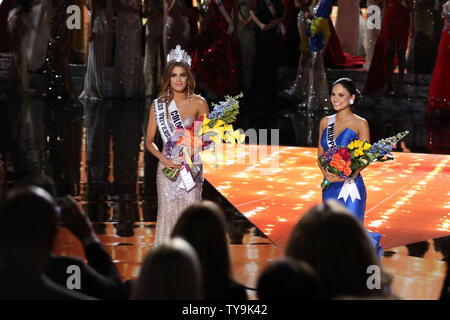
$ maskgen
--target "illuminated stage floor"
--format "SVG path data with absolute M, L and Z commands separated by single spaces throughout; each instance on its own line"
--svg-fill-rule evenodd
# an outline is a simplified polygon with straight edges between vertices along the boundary
M 394 276 L 392 287 L 393 293 L 403 299 L 438 299 L 441 291 L 446 269 L 441 253 L 433 245 L 433 239 L 450 235 L 450 175 L 449 166 L 450 156 L 442 155 L 395 153 L 395 161 L 372 165 L 363 172 L 368 195 L 365 223 L 366 228 L 381 233 L 385 253 L 381 261 L 384 268 Z M 229 245 L 234 277 L 249 288 L 255 288 L 258 277 L 268 263 L 283 256 L 283 251 L 290 232 L 295 224 L 312 205 L 321 202 L 321 174 L 316 164 L 317 148 L 281 147 L 272 149 L 259 146 L 239 145 L 219 156 L 217 160 L 211 151 L 203 154 L 205 178 L 243 215 L 265 235 L 252 227 L 242 234 L 241 242 Z M 141 264 L 153 244 L 155 223 L 141 217 L 133 218 L 132 235 L 119 235 L 119 230 L 127 229 L 125 224 L 121 226 L 120 211 L 126 203 L 107 204 L 111 214 L 108 219 L 94 223 L 98 228 L 101 224 L 104 230 L 97 235 L 116 264 L 123 280 L 137 278 Z M 84 257 L 82 246 L 66 228 L 60 228 L 55 249 L 56 254 Z M 416 257 L 410 244 L 426 240 L 426 250 Z M 257 298 L 255 291 L 248 289 L 249 299 Z M 89 203 L 81 201 L 85 207 Z
M 226 150 L 216 163 L 213 154 L 205 155 L 205 178 L 245 216 L 280 248 L 284 248 L 291 230 L 295 224 L 311 206 L 321 202 L 321 190 L 319 186 L 323 177 L 317 166 L 317 148 L 279 147 L 272 150 L 268 147 L 241 145 L 232 150 Z M 450 155 L 394 153 L 395 161 L 373 164 L 362 172 L 367 190 L 366 214 L 364 224 L 367 229 L 382 234 L 381 244 L 385 250 L 411 243 L 450 235 Z

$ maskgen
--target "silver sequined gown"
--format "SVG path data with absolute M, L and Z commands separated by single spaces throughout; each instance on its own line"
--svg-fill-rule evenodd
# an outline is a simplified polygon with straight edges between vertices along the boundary
M 244 86 L 246 90 L 250 89 L 252 81 L 254 64 L 255 52 L 255 41 L 254 28 L 255 26 L 252 20 L 249 25 L 244 29 L 241 23 L 239 21 L 238 30 L 238 34 L 240 45 L 242 61 L 242 67 Z M 250 15 L 250 8 L 251 0 L 239 0 L 239 6 L 244 19 L 247 19 Z
M 130 99 L 139 98 L 143 93 L 144 88 L 143 65 L 143 61 L 141 51 L 141 39 L 142 25 L 140 16 L 141 6 L 141 1 L 137 0 L 117 0 L 116 40 L 116 52 L 114 60 L 113 92 L 115 97 Z
M 311 66 L 312 60 L 311 52 L 306 46 L 307 43 L 309 43 L 309 39 L 306 33 L 308 26 L 306 15 L 307 12 L 300 10 L 297 17 L 297 26 L 299 30 L 299 34 L 302 29 L 302 33 L 300 36 L 300 53 L 297 72 L 296 79 L 293 85 L 288 91 L 289 94 L 294 96 L 300 101 L 304 101 L 307 97 L 308 88 L 309 84 L 309 71 L 306 70 L 311 70 Z
M 381 29 L 375 28 L 369 29 L 371 28 L 366 28 L 365 33 L 364 40 L 365 54 L 366 62 L 364 66 L 364 67 L 367 71 L 370 67 L 372 60 L 375 47 L 376 40 L 379 33 L 380 33 Z M 367 7 L 374 6 L 378 6 L 380 9 L 380 23 L 381 25 L 383 11 L 382 13 L 383 5 L 383 0 L 367 0 Z
M 196 184 L 194 188 L 187 192 L 183 189 L 176 187 L 181 180 L 180 174 L 175 182 L 168 179 L 162 172 L 164 165 L 160 162 L 158 163 L 157 172 L 157 184 L 158 206 L 156 228 L 155 235 L 154 248 L 169 238 L 173 228 L 176 223 L 178 218 L 183 210 L 190 205 L 196 202 L 201 201 L 202 197 L 203 171 L 200 156 L 198 154 L 194 159 L 193 177 L 195 176 L 194 180 Z M 195 118 L 187 118 L 183 120 L 184 127 L 189 127 Z M 175 129 L 173 125 L 172 121 L 168 121 L 173 130 Z
M 358 54 L 359 32 L 360 0 L 338 0 L 338 12 L 335 26 L 336 32 L 340 41 L 341 45 L 343 51 L 354 55 Z
M 308 72 L 308 80 L 307 93 L 305 105 L 307 110 L 330 110 L 332 107 L 329 98 L 329 93 L 327 80 L 324 60 L 325 52 L 327 46 L 328 38 L 324 37 L 323 39 L 324 45 L 323 49 L 316 51 L 311 51 L 311 61 L 305 69 L 304 73 Z M 320 4 L 320 3 L 313 8 L 313 13 L 315 17 Z
M 93 40 L 89 42 L 88 56 L 88 60 L 83 91 L 80 95 L 80 99 L 103 99 L 105 90 L 104 87 L 105 80 L 104 75 L 105 57 L 107 29 L 107 24 L 105 10 L 103 9 L 97 12 L 95 16 L 91 16 L 92 22 L 92 32 L 94 36 Z
M 170 50 L 174 49 L 178 45 L 185 49 L 190 42 L 191 38 L 190 26 L 189 21 L 189 12 L 186 5 L 184 4 L 184 0 L 174 0 L 176 1 L 174 5 L 169 12 L 167 12 L 168 8 L 165 8 L 164 17 L 163 40 L 164 53 L 166 57 Z

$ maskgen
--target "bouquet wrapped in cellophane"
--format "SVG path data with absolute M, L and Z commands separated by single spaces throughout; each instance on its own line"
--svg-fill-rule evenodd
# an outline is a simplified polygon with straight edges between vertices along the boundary
M 185 164 L 192 170 L 192 156 L 200 152 L 223 142 L 228 143 L 242 143 L 245 139 L 245 135 L 238 130 L 234 130 L 232 124 L 235 120 L 239 112 L 239 98 L 243 97 L 242 93 L 234 97 L 226 96 L 224 101 L 219 102 L 219 104 L 213 104 L 213 110 L 208 117 L 204 114 L 199 120 L 194 121 L 190 127 L 185 129 L 178 128 L 172 138 L 165 144 L 164 155 L 165 157 L 179 163 Z M 173 169 L 165 168 L 161 171 L 171 180 L 176 180 L 180 169 Z
M 373 162 L 377 161 L 382 162 L 395 159 L 392 154 L 392 148 L 409 133 L 409 131 L 405 131 L 397 134 L 397 135 L 378 141 L 372 145 L 366 142 L 358 140 L 353 140 L 346 146 L 336 146 L 325 151 L 324 155 L 319 158 L 319 162 L 324 169 L 343 178 L 351 178 L 357 170 L 368 165 Z M 330 182 L 324 179 L 321 185 L 322 190 L 323 189 L 329 188 Z

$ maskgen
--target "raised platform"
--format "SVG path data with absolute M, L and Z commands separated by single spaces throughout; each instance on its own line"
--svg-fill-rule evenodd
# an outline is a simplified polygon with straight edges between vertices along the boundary
M 216 167 L 214 155 L 210 154 L 205 157 L 205 177 L 218 190 L 246 217 L 275 243 L 279 248 L 285 248 L 290 233 L 295 224 L 311 206 L 321 202 L 321 190 L 319 186 L 323 177 L 317 166 L 317 149 L 297 147 L 269 147 L 253 145 L 240 145 L 233 149 L 225 150 Z M 434 238 L 442 237 L 450 234 L 450 204 L 449 200 L 450 190 L 450 155 L 402 153 L 394 153 L 395 161 L 372 164 L 362 172 L 367 190 L 366 214 L 364 223 L 367 229 L 382 234 L 381 244 L 385 250 L 391 248 Z

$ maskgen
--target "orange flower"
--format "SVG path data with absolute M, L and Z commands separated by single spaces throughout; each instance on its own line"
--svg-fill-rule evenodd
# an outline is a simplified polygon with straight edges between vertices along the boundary
M 347 176 L 349 176 L 352 172 L 351 168 L 350 167 L 346 167 L 344 170 L 344 174 Z
M 337 153 L 333 155 L 333 160 L 342 160 L 342 157 L 338 154 Z
M 329 163 L 338 170 L 341 171 L 343 171 L 345 167 L 345 162 L 342 160 L 333 160 Z

